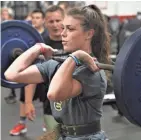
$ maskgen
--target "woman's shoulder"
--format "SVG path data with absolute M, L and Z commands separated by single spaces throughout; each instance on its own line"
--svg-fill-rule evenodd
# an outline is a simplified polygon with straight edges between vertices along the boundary
M 41 61 L 35 64 L 39 67 L 44 67 L 46 69 L 55 69 L 60 63 L 59 62 L 52 59 L 48 59 L 50 60 Z
M 81 73 L 87 75 L 93 75 L 97 72 L 93 72 L 92 69 L 91 71 L 87 65 L 84 64 L 80 66 L 78 68 L 77 66 L 74 72 L 75 73 Z
M 55 60 L 51 59 L 50 60 L 49 58 L 48 63 L 53 64 L 58 64 L 59 62 Z
M 75 76 L 79 76 L 80 78 L 89 79 L 93 81 L 96 81 L 94 80 L 99 79 L 99 81 L 101 81 L 105 83 L 106 83 L 107 80 L 106 75 L 104 70 L 95 71 L 95 72 L 89 69 L 87 65 L 83 65 L 78 67 L 77 67 L 74 72 L 73 75 Z

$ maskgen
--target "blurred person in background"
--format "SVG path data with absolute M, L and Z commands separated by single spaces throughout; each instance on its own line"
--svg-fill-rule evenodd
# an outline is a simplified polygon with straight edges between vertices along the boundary
M 12 8 L 4 7 L 1 9 L 1 21 L 12 20 L 13 20 L 15 15 L 13 9 Z
M 49 35 L 45 40 L 45 44 L 50 45 L 55 49 L 61 49 L 62 51 L 63 47 L 62 44 L 62 40 L 61 33 L 63 29 L 62 28 L 62 24 L 64 17 L 64 10 L 58 6 L 57 5 L 53 5 L 47 8 L 49 9 L 46 10 L 45 19 L 45 27 L 47 28 Z
M 32 100 L 36 100 L 38 99 L 42 102 L 43 102 L 43 98 L 46 98 L 44 97 L 39 95 L 39 93 L 45 92 L 45 87 L 40 84 L 38 84 L 38 86 L 34 88 L 32 88 L 36 85 L 30 85 L 31 88 L 28 91 L 28 86 L 21 88 L 20 95 L 20 119 L 19 123 L 12 128 L 12 130 L 10 130 L 10 134 L 13 135 L 18 135 L 22 133 L 26 133 L 27 132 L 27 128 L 25 127 L 26 119 L 26 109 L 29 110 L 29 108 L 33 108 L 31 109 L 34 110 L 34 106 L 33 106 L 29 103 L 32 103 Z M 45 27 L 44 26 L 44 20 L 45 16 L 44 12 L 38 9 L 34 10 L 33 12 L 29 13 L 28 18 L 27 18 L 24 20 L 28 19 L 28 24 L 31 19 L 31 23 L 34 28 L 40 33 L 43 39 L 43 41 L 46 37 L 47 39 L 48 33 Z M 27 95 L 28 93 L 30 96 L 30 97 Z M 25 98 L 27 96 L 26 100 L 25 102 Z
M 3 7 L 1 10 L 1 22 L 9 20 L 13 20 L 14 18 L 14 14 L 15 16 L 13 9 L 7 7 Z M 6 97 L 5 96 L 5 101 L 9 104 L 16 103 L 16 98 L 15 89 L 11 89 L 11 90 L 10 94 Z
M 44 41 L 45 39 L 48 35 L 48 31 L 47 30 L 44 26 L 45 19 L 45 15 L 43 11 L 38 9 L 34 10 L 31 14 L 31 19 L 32 25 L 41 35 L 43 39 Z
M 31 12 L 29 13 L 28 14 L 24 19 L 26 21 L 31 24 L 32 24 L 32 21 Z
M 55 122 L 55 121 L 52 116 L 49 100 L 48 100 L 46 95 L 48 90 L 48 86 L 43 83 L 39 84 L 30 84 L 28 85 L 22 90 L 20 100 L 20 121 L 14 126 L 10 132 L 11 135 L 18 135 L 22 133 L 26 133 L 27 131 L 26 120 L 27 116 L 29 120 L 33 120 L 35 116 L 35 109 L 32 101 L 38 99 L 43 102 L 44 116 L 44 118 L 48 118 L 50 119 L 45 119 L 46 125 L 43 126 L 43 131 L 46 131 L 46 126 L 48 130 L 49 130 Z M 45 27 L 46 27 L 48 31 L 48 35 L 44 40 L 46 44 L 51 46 L 55 49 L 59 49 L 62 50 L 63 48 L 61 37 L 61 32 L 63 31 L 62 27 L 62 23 L 64 18 L 64 11 L 59 6 L 53 5 L 49 7 L 48 8 L 45 13 Z M 37 15 L 41 17 L 42 14 L 37 14 L 37 9 L 35 13 L 35 10 L 32 14 L 32 19 L 34 15 L 33 26 L 37 28 L 38 30 L 39 24 L 39 23 L 35 21 Z M 44 21 L 39 18 L 42 23 Z
M 67 11 L 68 9 L 69 11 L 70 5 L 69 1 L 59 1 L 57 5 L 64 10 L 65 13 Z

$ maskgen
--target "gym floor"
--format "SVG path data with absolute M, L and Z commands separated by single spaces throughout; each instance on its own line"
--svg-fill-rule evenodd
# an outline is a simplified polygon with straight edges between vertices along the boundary
M 11 136 L 9 135 L 9 131 L 15 124 L 19 119 L 19 102 L 10 105 L 5 102 L 4 97 L 8 96 L 8 95 L 10 91 L 11 90 L 1 87 L 1 135 L 2 133 L 1 138 L 3 140 L 35 140 L 40 136 L 43 134 L 42 129 L 43 122 L 42 117 L 42 104 L 37 101 L 33 104 L 35 104 L 36 112 L 36 118 L 34 122 L 30 122 L 30 121 L 27 122 L 28 130 L 27 134 L 22 136 Z M 124 117 L 119 117 L 121 116 L 117 115 L 117 111 L 112 108 L 111 105 L 105 105 L 104 104 L 103 109 L 102 128 L 107 134 L 110 140 L 141 140 L 141 128 L 134 125 L 127 121 Z M 16 93 L 16 95 L 19 96 L 18 94 L 19 90 L 17 88 Z

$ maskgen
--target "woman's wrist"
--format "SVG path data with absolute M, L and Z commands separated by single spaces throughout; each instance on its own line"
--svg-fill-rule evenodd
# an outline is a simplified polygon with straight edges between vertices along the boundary
M 46 51 L 42 44 L 40 43 L 36 43 L 33 47 L 35 52 L 37 52 L 39 55 L 43 55 Z
M 79 50 L 72 53 L 72 55 L 76 57 L 76 58 L 80 60 L 80 51 Z
M 70 56 L 74 61 L 76 65 L 76 66 L 80 66 L 82 64 L 78 58 L 73 54 L 69 54 L 69 58 Z
M 38 43 L 38 45 L 40 48 L 40 54 L 44 55 L 46 53 L 46 49 L 44 48 L 42 44 Z

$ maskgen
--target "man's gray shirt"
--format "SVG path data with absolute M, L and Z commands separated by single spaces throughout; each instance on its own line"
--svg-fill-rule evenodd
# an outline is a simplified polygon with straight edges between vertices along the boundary
M 94 122 L 96 120 L 100 120 L 100 119 L 102 115 L 102 111 L 103 99 L 106 92 L 107 84 L 105 73 L 103 70 L 97 71 L 99 72 L 94 72 L 90 71 L 86 65 L 81 65 L 83 66 L 76 67 L 75 71 L 73 73 L 73 78 L 77 80 L 81 83 L 82 87 L 82 93 L 79 95 L 75 97 L 65 100 L 67 101 L 54 102 L 52 101 L 50 102 L 51 106 L 52 114 L 57 121 L 66 125 L 71 125 L 86 124 Z M 61 64 L 58 62 L 53 60 L 49 60 L 49 61 L 39 64 L 36 65 L 40 72 L 44 80 L 47 84 L 49 84 L 52 78 Z

